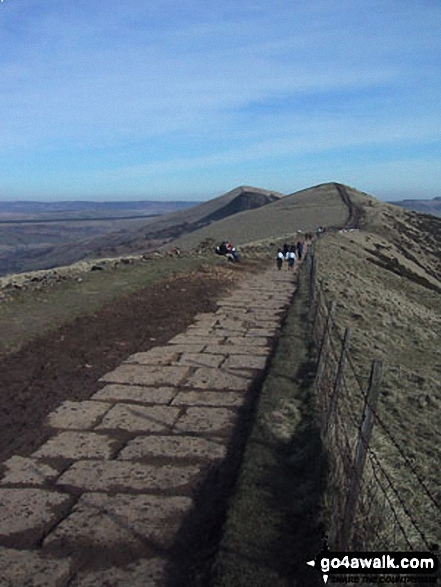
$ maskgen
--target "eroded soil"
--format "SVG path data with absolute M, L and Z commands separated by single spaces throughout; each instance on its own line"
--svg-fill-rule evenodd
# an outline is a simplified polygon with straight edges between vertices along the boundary
M 186 275 L 169 279 L 109 304 L 91 316 L 80 317 L 50 333 L 29 343 L 18 352 L 8 355 L 0 360 L 0 463 L 14 454 L 26 455 L 34 450 L 45 440 L 48 433 L 42 426 L 47 414 L 65 400 L 85 400 L 102 386 L 98 381 L 105 373 L 113 369 L 132 353 L 145 351 L 164 343 L 187 327 L 197 313 L 215 310 L 217 300 L 240 274 L 241 270 L 233 275 L 231 270 L 207 269 Z

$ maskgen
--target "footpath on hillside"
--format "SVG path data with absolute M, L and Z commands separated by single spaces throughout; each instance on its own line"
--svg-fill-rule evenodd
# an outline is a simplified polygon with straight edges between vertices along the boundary
M 221 299 L 216 312 L 197 315 L 193 324 L 166 344 L 132 355 L 114 370 L 101 377 L 102 388 L 86 401 L 66 401 L 48 416 L 47 423 L 51 436 L 28 457 L 12 456 L 6 463 L 5 473 L 0 480 L 0 585 L 7 587 L 97 587 L 163 587 L 170 584 L 185 548 L 178 547 L 192 541 L 192 531 L 199 532 L 198 520 L 200 503 L 209 504 L 204 495 L 222 482 L 227 462 L 239 454 L 238 441 L 249 426 L 254 400 L 283 317 L 294 292 L 294 272 L 272 268 L 257 275 L 248 275 L 233 293 Z

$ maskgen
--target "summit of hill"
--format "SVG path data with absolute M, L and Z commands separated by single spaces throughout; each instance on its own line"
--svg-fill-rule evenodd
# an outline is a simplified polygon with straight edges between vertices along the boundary
M 277 199 L 265 206 L 252 210 L 242 211 L 222 219 L 215 223 L 183 235 L 173 241 L 172 245 L 188 249 L 196 247 L 207 239 L 220 240 L 229 240 L 239 245 L 264 239 L 279 238 L 297 231 L 306 232 L 315 231 L 318 226 L 343 226 L 349 219 L 348 198 L 351 193 L 362 193 L 341 184 L 330 182 L 296 192 Z

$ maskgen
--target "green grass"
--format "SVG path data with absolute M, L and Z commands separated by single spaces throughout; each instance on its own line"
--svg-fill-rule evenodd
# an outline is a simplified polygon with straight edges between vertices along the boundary
M 0 330 L 2 334 L 0 341 L 0 355 L 17 350 L 24 344 L 32 339 L 71 321 L 77 317 L 86 314 L 92 314 L 108 303 L 143 288 L 147 288 L 159 281 L 181 272 L 188 272 L 196 269 L 204 263 L 216 261 L 209 257 L 169 257 L 156 259 L 131 265 L 120 265 L 116 270 L 91 271 L 81 274 L 81 280 L 75 279 L 58 282 L 41 290 L 26 290 L 15 293 L 9 301 L 0 302 Z

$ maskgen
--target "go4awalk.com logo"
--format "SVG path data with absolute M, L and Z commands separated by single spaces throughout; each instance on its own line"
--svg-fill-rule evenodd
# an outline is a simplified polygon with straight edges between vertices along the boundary
M 314 560 L 308 561 L 308 565 L 315 567 L 322 575 L 324 583 L 333 582 L 352 584 L 362 583 L 381 584 L 401 583 L 416 584 L 436 584 L 438 576 L 438 559 L 436 555 L 426 552 L 415 552 L 407 553 L 403 552 L 387 553 L 368 552 L 348 553 L 341 552 L 335 553 L 325 550 Z

